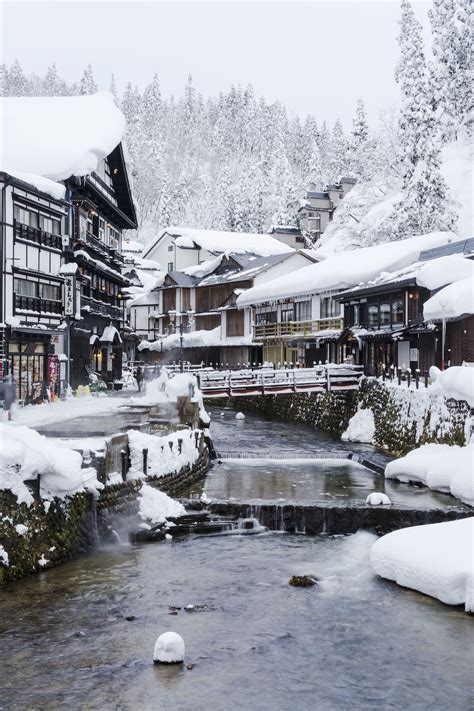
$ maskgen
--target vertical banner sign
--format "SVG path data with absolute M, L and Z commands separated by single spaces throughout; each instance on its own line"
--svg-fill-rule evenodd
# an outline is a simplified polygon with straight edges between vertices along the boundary
M 57 355 L 48 355 L 48 385 L 50 392 L 51 400 L 53 401 L 57 399 L 58 395 L 59 365 L 59 359 Z
M 64 312 L 66 316 L 74 316 L 75 311 L 74 308 L 75 286 L 75 280 L 73 276 L 67 275 L 64 279 Z

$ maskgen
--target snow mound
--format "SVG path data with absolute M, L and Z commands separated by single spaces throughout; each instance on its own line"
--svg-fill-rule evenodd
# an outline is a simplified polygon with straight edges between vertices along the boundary
M 175 632 L 170 631 L 160 635 L 156 641 L 154 649 L 153 660 L 156 663 L 178 663 L 183 662 L 185 653 L 185 644 L 183 638 Z
M 464 605 L 467 612 L 474 612 L 474 577 L 473 559 L 474 517 L 450 522 L 410 527 L 395 531 L 384 536 L 375 542 L 370 551 L 370 562 L 375 573 L 402 586 L 414 589 L 452 605 Z
M 405 482 L 419 482 L 432 489 L 451 494 L 470 506 L 474 506 L 474 444 L 463 447 L 457 445 L 437 444 L 426 444 L 409 452 L 406 456 L 391 462 L 386 466 L 385 477 Z
M 463 366 L 453 366 L 443 371 L 432 365 L 429 372 L 430 377 L 433 382 L 431 386 L 431 391 L 442 395 L 447 399 L 451 398 L 456 400 L 465 401 L 469 404 L 471 408 L 474 407 L 474 368 Z
M 170 378 L 166 370 L 164 368 L 159 377 L 146 384 L 146 394 L 142 397 L 131 398 L 132 403 L 144 405 L 154 405 L 162 403 L 176 403 L 178 397 L 189 397 L 192 402 L 197 402 L 199 406 L 199 412 L 201 421 L 205 424 L 209 424 L 210 418 L 205 409 L 201 390 L 198 386 L 198 382 L 195 375 L 188 373 L 179 373 Z
M 128 436 L 131 465 L 127 476 L 129 480 L 139 479 L 147 476 L 160 477 L 179 471 L 187 466 L 192 466 L 199 457 L 199 448 L 196 447 L 195 430 L 183 430 L 161 437 L 134 430 L 128 430 Z M 143 449 L 148 449 L 147 472 L 143 471 Z
M 13 427 L 5 424 L 0 424 L 0 489 L 9 490 L 17 497 L 19 503 L 33 504 L 33 497 L 24 482 L 28 480 L 35 480 L 40 476 L 40 493 L 42 499 L 51 500 L 55 497 L 63 499 L 79 492 L 90 491 L 97 495 L 103 485 L 97 480 L 96 471 L 92 468 L 82 469 L 82 456 L 78 452 L 56 445 L 33 429 L 22 426 Z
M 382 505 L 391 505 L 391 501 L 389 497 L 383 493 L 375 492 L 368 495 L 366 499 L 366 504 L 375 506 Z
M 236 420 L 245 420 L 245 416 L 242 412 L 238 412 L 235 417 Z
M 169 518 L 184 515 L 186 511 L 182 504 L 176 501 L 163 492 L 144 483 L 139 494 L 139 515 L 143 520 L 147 520 L 154 524 L 164 523 Z
M 426 301 L 423 307 L 423 312 L 425 320 L 439 320 L 453 318 L 457 318 L 474 313 L 474 280 L 472 275 L 468 277 L 450 284 L 439 291 L 432 296 Z
M 0 142 L 0 166 L 1 170 L 33 174 L 57 181 L 74 176 L 88 175 L 97 169 L 99 160 L 105 158 L 121 141 L 125 131 L 125 118 L 115 103 L 112 93 L 99 92 L 91 95 L 64 97 L 4 97 L 0 99 L 2 130 L 9 140 Z
M 347 429 L 341 434 L 341 439 L 345 441 L 358 442 L 371 444 L 375 435 L 375 427 L 374 414 L 371 409 L 359 409 L 349 421 Z

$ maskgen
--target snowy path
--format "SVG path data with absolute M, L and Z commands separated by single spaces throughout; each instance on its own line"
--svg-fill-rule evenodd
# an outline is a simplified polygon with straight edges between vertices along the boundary
M 6 424 L 13 426 L 19 426 L 36 427 L 81 417 L 94 416 L 116 411 L 119 407 L 124 405 L 127 401 L 126 397 L 104 395 L 100 397 L 95 396 L 75 398 L 65 401 L 59 401 L 43 405 L 33 405 L 16 409 L 13 420 Z M 136 393 L 130 393 L 130 397 L 136 395 Z

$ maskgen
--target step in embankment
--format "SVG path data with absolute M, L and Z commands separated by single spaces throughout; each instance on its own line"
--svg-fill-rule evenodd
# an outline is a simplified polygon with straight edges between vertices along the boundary
M 473 508 L 461 505 L 456 505 L 440 508 L 420 509 L 403 506 L 371 506 L 361 502 L 354 502 L 347 504 L 341 502 L 289 503 L 268 502 L 264 503 L 228 501 L 215 501 L 206 505 L 194 500 L 181 500 L 188 510 L 206 510 L 217 516 L 242 518 L 256 518 L 261 525 L 273 531 L 282 531 L 290 533 L 339 535 L 352 534 L 361 529 L 371 530 L 381 535 L 404 527 L 449 521 L 473 516 Z

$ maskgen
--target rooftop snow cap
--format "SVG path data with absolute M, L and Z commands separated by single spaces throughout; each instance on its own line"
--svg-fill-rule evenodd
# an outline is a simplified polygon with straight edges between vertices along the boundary
M 446 244 L 456 239 L 456 235 L 451 232 L 436 232 L 399 241 L 385 243 L 370 247 L 331 254 L 324 261 L 304 267 L 298 271 L 296 277 L 293 272 L 247 290 L 239 296 L 237 302 L 239 307 L 247 305 L 276 301 L 301 295 L 348 288 L 372 280 L 385 271 L 395 271 L 418 261 L 421 250 Z
M 296 251 L 284 243 L 267 234 L 257 234 L 211 230 L 182 227 L 166 227 L 159 234 L 144 250 L 143 256 L 148 257 L 164 235 L 169 235 L 174 238 L 174 242 L 177 247 L 183 249 L 202 249 L 216 255 L 224 253 L 243 254 L 254 254 L 258 256 L 266 256 L 289 253 Z
M 64 97 L 4 97 L 0 99 L 0 121 L 2 128 L 3 139 L 0 143 L 0 169 L 21 178 L 21 174 L 33 174 L 59 181 L 70 177 L 87 175 L 95 171 L 99 161 L 107 156 L 122 140 L 125 130 L 125 118 L 115 103 L 112 95 L 103 91 L 91 95 Z

